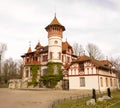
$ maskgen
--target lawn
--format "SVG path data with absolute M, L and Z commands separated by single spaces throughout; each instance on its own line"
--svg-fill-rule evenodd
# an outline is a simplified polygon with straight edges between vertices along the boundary
M 94 105 L 86 105 L 86 101 L 90 99 L 92 97 L 88 96 L 90 97 L 86 97 L 79 99 L 70 99 L 59 101 L 59 103 L 58 104 L 54 104 L 56 105 L 52 108 L 107 108 L 105 107 L 110 108 L 120 108 L 120 94 L 120 90 L 115 91 L 111 92 L 112 99 L 108 100 L 104 100 L 103 102 L 96 102 L 96 104 Z M 99 97 L 98 94 L 97 97 Z M 108 94 L 103 94 L 106 95 Z M 119 103 L 117 103 L 118 101 Z
M 120 108 L 120 101 L 117 103 L 116 103 L 109 108 Z

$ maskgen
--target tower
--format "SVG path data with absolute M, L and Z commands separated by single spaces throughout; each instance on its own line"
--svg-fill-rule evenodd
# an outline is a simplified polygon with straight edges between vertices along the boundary
M 65 32 L 65 27 L 59 23 L 56 17 L 57 16 L 55 16 L 51 23 L 45 28 L 48 33 L 48 62 L 53 62 L 62 63 L 62 36 L 64 30 Z

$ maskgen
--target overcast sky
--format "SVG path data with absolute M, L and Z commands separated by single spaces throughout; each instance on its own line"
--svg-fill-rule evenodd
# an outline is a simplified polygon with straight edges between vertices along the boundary
M 53 20 L 55 12 L 56 12 L 57 19 L 58 19 L 61 24 L 65 26 L 66 30 L 63 35 L 63 41 L 67 40 L 72 46 L 73 43 L 77 43 L 82 44 L 84 48 L 88 43 L 92 43 L 98 46 L 102 51 L 104 55 L 109 57 L 114 56 L 112 57 L 120 56 L 120 0 L 0 0 L 0 42 L 8 44 L 7 45 L 7 50 L 5 55 L 5 59 L 11 57 L 15 59 L 20 59 L 21 57 L 20 56 L 27 52 L 29 45 L 29 41 L 31 41 L 31 46 L 33 51 L 39 40 L 43 46 L 48 44 L 47 33 L 44 28 Z

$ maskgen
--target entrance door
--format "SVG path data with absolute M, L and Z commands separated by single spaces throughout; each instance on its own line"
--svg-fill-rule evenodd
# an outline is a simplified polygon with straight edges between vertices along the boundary
M 63 82 L 63 90 L 69 90 L 69 80 L 64 79 Z

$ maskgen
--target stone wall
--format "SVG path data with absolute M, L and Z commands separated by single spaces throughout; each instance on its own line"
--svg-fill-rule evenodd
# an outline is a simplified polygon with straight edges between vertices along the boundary
M 26 81 L 21 80 L 23 79 L 11 79 L 10 81 L 9 79 L 9 84 L 8 88 L 13 89 L 14 89 L 27 88 L 28 86 L 28 82 Z

